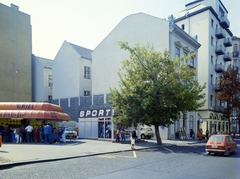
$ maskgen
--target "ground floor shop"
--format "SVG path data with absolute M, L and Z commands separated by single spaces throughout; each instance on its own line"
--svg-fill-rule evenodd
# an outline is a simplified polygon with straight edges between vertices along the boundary
M 50 123 L 54 129 L 56 127 L 59 121 L 70 121 L 70 117 L 66 113 L 65 114 L 60 106 L 48 103 L 36 102 L 0 102 L 0 134 L 3 138 L 3 141 L 12 142 L 16 142 L 16 137 L 18 133 L 15 129 L 21 129 L 21 136 L 25 142 L 30 142 L 25 140 L 25 137 L 27 133 L 26 128 L 29 124 L 33 129 L 32 134 L 28 134 L 28 136 L 35 135 L 35 131 L 39 131 L 45 124 Z M 41 134 L 36 134 L 39 135 Z

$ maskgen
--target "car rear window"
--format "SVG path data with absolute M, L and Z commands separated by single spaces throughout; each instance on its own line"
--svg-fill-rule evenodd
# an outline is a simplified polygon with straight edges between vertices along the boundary
M 74 129 L 72 128 L 65 128 L 66 131 L 74 131 Z
M 213 136 L 208 140 L 213 141 L 224 141 L 224 137 L 222 136 Z

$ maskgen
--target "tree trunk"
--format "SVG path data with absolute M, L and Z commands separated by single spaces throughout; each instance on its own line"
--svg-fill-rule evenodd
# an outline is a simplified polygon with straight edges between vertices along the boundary
M 154 125 L 155 129 L 155 134 L 157 141 L 157 145 L 162 145 L 162 142 L 160 137 L 159 126 Z

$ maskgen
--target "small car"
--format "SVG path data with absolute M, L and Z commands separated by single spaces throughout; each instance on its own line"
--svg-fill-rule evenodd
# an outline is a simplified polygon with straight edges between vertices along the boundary
M 151 127 L 141 127 L 140 131 L 141 133 L 141 139 L 146 139 L 144 138 L 151 139 L 153 136 L 154 138 L 154 134 L 153 131 Z
M 64 127 L 64 132 L 66 136 L 66 139 L 76 139 L 77 137 L 77 132 L 73 129 L 75 128 L 70 127 L 66 127 L 65 129 Z
M 205 149 L 209 156 L 212 153 L 216 154 L 221 153 L 228 156 L 231 153 L 236 153 L 237 151 L 237 143 L 233 140 L 231 135 L 223 134 L 216 134 L 218 135 L 213 135 L 211 136 L 206 144 L 206 148 Z

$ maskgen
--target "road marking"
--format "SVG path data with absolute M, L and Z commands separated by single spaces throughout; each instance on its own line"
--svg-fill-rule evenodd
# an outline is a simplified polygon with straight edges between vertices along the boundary
M 169 151 L 172 152 L 174 151 L 167 148 L 163 147 L 164 149 Z
M 136 153 L 137 152 L 133 151 L 133 157 L 136 158 L 137 158 Z
M 128 156 L 114 155 L 102 155 L 97 157 L 106 158 L 135 158 L 137 157 Z

